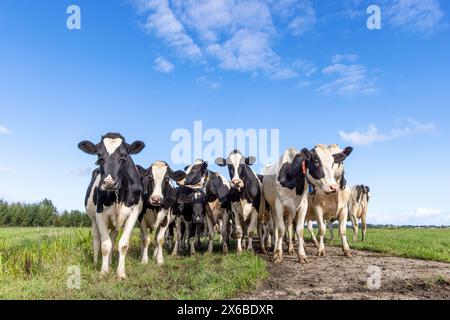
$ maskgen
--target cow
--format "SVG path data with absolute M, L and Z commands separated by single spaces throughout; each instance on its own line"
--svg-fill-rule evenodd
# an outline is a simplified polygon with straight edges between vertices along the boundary
M 185 181 L 185 185 L 188 187 L 199 186 L 204 187 L 207 202 L 206 221 L 208 229 L 207 229 L 209 237 L 208 253 L 212 253 L 215 233 L 215 226 L 219 226 L 221 235 L 224 255 L 228 253 L 229 230 L 231 206 L 229 195 L 231 189 L 230 184 L 225 177 L 218 173 L 208 170 L 208 162 L 201 160 L 196 160 L 195 163 L 187 168 L 187 173 Z
M 313 191 L 308 193 L 308 207 L 306 217 L 308 224 L 308 228 L 314 242 L 318 248 L 318 256 L 325 256 L 324 238 L 326 230 L 326 221 L 330 221 L 339 220 L 339 233 L 341 238 L 342 246 L 345 255 L 349 257 L 353 255 L 348 244 L 346 234 L 346 225 L 348 217 L 348 203 L 350 196 L 350 190 L 346 186 L 344 166 L 344 161 L 352 152 L 354 148 L 347 147 L 342 151 L 336 143 L 328 146 L 322 146 L 333 156 L 334 160 L 332 167 L 334 178 L 336 182 L 336 188 L 333 193 L 325 192 L 313 185 Z M 316 221 L 318 225 L 319 231 L 318 235 L 319 239 L 318 242 L 312 230 L 312 221 Z
M 215 160 L 216 164 L 221 167 L 227 166 L 231 180 L 230 198 L 232 211 L 234 215 L 234 219 L 236 228 L 237 246 L 237 250 L 238 254 L 242 253 L 242 240 L 245 228 L 248 238 L 248 250 L 253 252 L 253 237 L 257 229 L 257 225 L 260 218 L 265 214 L 266 204 L 262 188 L 262 184 L 259 178 L 253 171 L 250 166 L 256 162 L 256 158 L 252 156 L 245 158 L 239 150 L 233 150 L 226 159 L 219 157 Z M 264 251 L 265 244 L 262 236 L 260 236 L 261 247 Z M 245 227 L 248 223 L 248 228 Z
M 88 154 L 98 156 L 97 163 L 98 167 L 93 173 L 86 196 L 85 203 L 86 211 L 92 220 L 92 224 L 94 255 L 94 262 L 98 262 L 98 253 L 101 247 L 102 259 L 101 275 L 108 274 L 111 262 L 112 254 L 117 234 L 123 226 L 123 232 L 118 244 L 119 258 L 117 273 L 119 279 L 126 279 L 125 264 L 125 259 L 129 246 L 130 237 L 142 207 L 142 188 L 140 176 L 131 156 L 140 152 L 144 149 L 145 145 L 141 140 L 128 144 L 123 136 L 117 133 L 106 133 L 98 144 L 87 141 L 83 141 L 78 144 L 79 149 Z
M 156 243 L 156 247 L 154 253 L 158 265 L 164 264 L 163 250 L 163 246 L 167 229 L 171 222 L 177 201 L 177 196 L 175 188 L 173 188 L 170 182 L 171 180 L 179 181 L 185 178 L 185 171 L 173 171 L 167 163 L 163 161 L 156 161 L 147 169 L 137 165 L 137 167 L 142 179 L 143 191 L 143 207 L 139 217 L 141 236 L 141 262 L 145 264 L 148 263 L 148 249 L 150 241 L 148 230 L 155 231 Z
M 283 261 L 283 250 L 282 248 L 283 240 L 286 230 L 285 219 L 288 225 L 288 230 L 293 228 L 290 224 L 295 223 L 295 231 L 299 241 L 297 254 L 299 262 L 303 264 L 308 262 L 304 246 L 304 240 L 303 236 L 305 219 L 308 207 L 308 185 L 312 185 L 318 190 L 326 194 L 331 194 L 336 192 L 338 187 L 334 173 L 334 164 L 343 162 L 347 156 L 343 153 L 333 155 L 325 145 L 317 145 L 311 151 L 305 148 L 300 151 L 294 148 L 290 148 L 286 150 L 277 163 L 265 167 L 263 184 L 264 194 L 268 203 L 271 208 L 274 226 L 274 254 L 273 259 L 275 263 L 279 263 Z M 291 236 L 289 242 L 289 251 L 294 250 Z
M 367 228 L 367 218 L 368 206 L 370 198 L 370 187 L 363 185 L 358 185 L 351 188 L 351 195 L 349 200 L 348 205 L 349 218 L 352 222 L 354 233 L 354 241 L 357 241 L 358 231 L 358 220 L 361 220 L 362 232 L 362 237 L 361 241 L 365 241 Z

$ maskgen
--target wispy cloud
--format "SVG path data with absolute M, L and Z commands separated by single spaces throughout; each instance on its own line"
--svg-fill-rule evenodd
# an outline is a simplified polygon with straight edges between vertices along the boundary
M 367 129 L 361 129 L 351 132 L 339 131 L 339 134 L 342 140 L 360 146 L 365 146 L 377 142 L 390 141 L 409 136 L 424 134 L 430 134 L 436 132 L 436 127 L 434 123 L 427 123 L 423 124 L 412 118 L 407 118 L 398 122 L 398 127 L 393 129 L 388 132 L 381 132 L 380 129 L 373 124 L 368 125 Z
M 441 25 L 444 14 L 440 7 L 440 4 L 438 0 L 390 0 L 388 3 L 386 0 L 385 9 L 386 17 L 391 25 L 402 28 L 406 30 L 426 34 L 432 33 Z
M 2 125 L 0 125 L 0 134 L 2 134 L 11 135 L 12 133 L 8 128 Z
M 92 173 L 94 169 L 91 167 L 81 167 L 76 169 L 75 169 L 71 171 L 71 174 L 79 176 L 90 176 Z
M 166 59 L 162 57 L 158 56 L 154 61 L 154 69 L 159 72 L 166 73 L 171 73 L 174 69 L 175 68 L 173 64 Z
M 217 89 L 221 87 L 221 82 L 218 80 L 215 81 L 211 80 L 204 76 L 202 76 L 197 78 L 196 77 L 195 81 L 202 84 L 207 86 L 211 89 Z
M 370 73 L 365 65 L 353 63 L 358 60 L 358 55 L 336 55 L 331 58 L 332 64 L 322 69 L 322 73 L 325 77 L 325 83 L 318 88 L 318 92 L 328 95 L 331 94 L 337 94 L 343 96 L 358 96 L 371 94 L 377 91 L 376 82 L 376 77 L 370 76 Z
M 192 61 L 209 66 L 215 64 L 222 70 L 251 73 L 253 76 L 261 74 L 276 80 L 291 79 L 297 77 L 297 72 L 283 61 L 282 57 L 274 49 L 279 36 L 278 27 L 283 27 L 294 36 L 300 36 L 306 32 L 315 24 L 315 13 L 312 1 L 308 0 L 249 0 L 245 1 L 227 0 L 132 0 L 141 13 L 147 15 L 145 29 L 167 43 L 170 47 L 174 48 L 179 59 Z M 274 24 L 273 16 L 280 17 L 280 26 Z

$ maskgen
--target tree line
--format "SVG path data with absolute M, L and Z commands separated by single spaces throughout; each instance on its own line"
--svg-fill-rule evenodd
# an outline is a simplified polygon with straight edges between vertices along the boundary
M 77 227 L 90 226 L 91 222 L 90 218 L 84 212 L 77 210 L 58 212 L 57 208 L 53 204 L 51 200 L 45 199 L 41 202 L 29 204 L 20 202 L 10 203 L 0 199 L 0 227 L 47 227 L 51 226 L 56 227 Z

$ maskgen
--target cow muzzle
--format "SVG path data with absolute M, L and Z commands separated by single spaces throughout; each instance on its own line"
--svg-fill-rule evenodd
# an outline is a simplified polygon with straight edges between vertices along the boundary
M 239 188 L 243 188 L 244 186 L 244 182 L 240 179 L 234 179 L 230 182 L 232 182 L 233 186 Z
M 150 198 L 150 203 L 153 205 L 160 205 L 162 201 L 162 197 L 157 195 L 152 195 Z
M 104 191 L 117 191 L 119 188 L 119 184 L 117 180 L 114 180 L 109 174 L 109 176 L 105 178 L 102 185 L 101 186 L 101 190 Z

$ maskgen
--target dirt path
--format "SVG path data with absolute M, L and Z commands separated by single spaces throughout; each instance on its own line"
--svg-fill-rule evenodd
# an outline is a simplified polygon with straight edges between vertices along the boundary
M 244 299 L 268 300 L 281 299 L 285 300 L 296 299 L 300 300 L 323 299 L 450 299 L 450 264 L 387 256 L 381 254 L 355 250 L 356 256 L 350 259 L 343 256 L 340 248 L 327 247 L 327 257 L 321 258 L 314 256 L 316 249 L 308 244 L 307 253 L 309 257 L 309 264 L 302 266 L 298 263 L 296 256 L 285 256 L 285 261 L 281 264 L 268 263 L 270 273 L 269 277 L 258 291 L 243 296 Z M 381 272 L 381 286 L 379 290 L 369 290 L 366 282 L 370 276 L 366 269 L 371 266 L 377 266 Z M 269 261 L 271 256 L 262 256 Z

